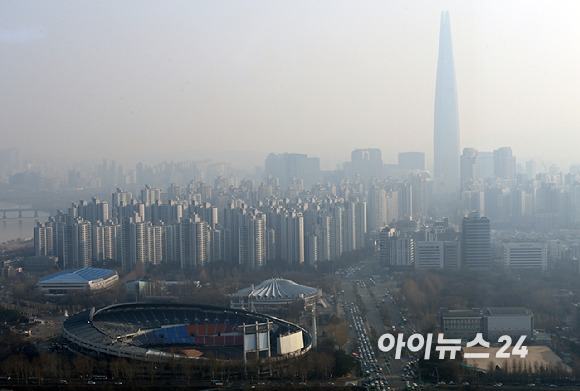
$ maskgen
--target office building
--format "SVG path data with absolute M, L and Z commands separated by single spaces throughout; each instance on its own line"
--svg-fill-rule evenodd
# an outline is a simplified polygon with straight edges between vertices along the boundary
M 382 178 L 382 170 L 383 164 L 381 150 L 374 148 L 369 149 L 357 149 L 351 152 L 351 161 L 352 177 L 353 179 L 359 177 L 364 184 L 373 178 Z
M 444 268 L 444 242 L 440 241 L 418 241 L 414 243 L 415 267 L 416 269 L 437 268 Z
M 513 269 L 533 269 L 543 271 L 547 270 L 547 247 L 545 243 L 537 242 L 506 242 L 504 245 L 504 260 L 506 268 Z
M 473 212 L 463 218 L 462 225 L 461 251 L 462 255 L 461 259 L 462 263 L 462 267 L 473 268 L 486 268 L 491 266 L 491 235 L 490 220 L 486 217 L 480 217 L 478 212 Z

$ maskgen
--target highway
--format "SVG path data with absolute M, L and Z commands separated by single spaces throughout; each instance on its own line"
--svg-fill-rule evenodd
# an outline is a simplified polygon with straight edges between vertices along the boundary
M 359 355 L 364 368 L 370 368 L 370 373 L 366 375 L 374 380 L 378 378 L 379 384 L 375 385 L 378 390 L 400 389 L 405 388 L 407 384 L 413 385 L 410 357 L 403 357 L 399 360 L 395 360 L 395 349 L 386 353 L 380 352 L 378 348 L 378 337 L 387 332 L 396 335 L 400 332 L 405 333 L 405 339 L 415 330 L 402 315 L 392 295 L 395 291 L 395 282 L 386 276 L 385 270 L 379 264 L 378 257 L 375 256 L 353 267 L 347 269 L 340 272 L 343 292 L 340 296 L 345 312 L 351 325 L 351 351 Z M 388 314 L 388 319 L 382 320 L 380 306 L 386 307 Z M 384 379 L 385 386 L 381 386 L 380 381 Z M 372 353 L 367 352 L 368 348 L 373 349 Z M 397 328 L 393 331 L 392 325 Z

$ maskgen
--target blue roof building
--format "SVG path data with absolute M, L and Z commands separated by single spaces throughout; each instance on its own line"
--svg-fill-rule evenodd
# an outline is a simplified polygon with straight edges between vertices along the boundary
M 50 295 L 64 295 L 72 291 L 82 291 L 93 292 L 108 289 L 119 281 L 117 271 L 109 269 L 87 268 L 82 269 L 61 271 L 42 278 L 38 281 L 37 286 L 41 292 Z

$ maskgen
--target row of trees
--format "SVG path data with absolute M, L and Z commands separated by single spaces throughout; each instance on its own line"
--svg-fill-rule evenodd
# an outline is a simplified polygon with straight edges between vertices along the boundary
M 569 282 L 570 271 L 563 267 L 543 274 L 535 272 L 506 273 L 504 269 L 475 271 L 467 270 L 456 271 L 424 270 L 409 272 L 402 277 L 401 286 L 401 293 L 410 311 L 417 316 L 419 328 L 424 331 L 433 331 L 438 325 L 439 308 L 462 309 L 496 307 L 526 307 L 534 312 L 534 327 L 544 329 L 553 330 L 569 316 L 572 304 L 578 299 L 574 296 L 558 294 L 564 288 L 575 290 L 577 282 Z M 577 281 L 578 275 L 577 269 L 573 274 Z
M 47 353 L 28 355 L 23 353 L 11 354 L 0 361 L 0 373 L 3 378 L 9 378 L 18 383 L 37 384 L 54 382 L 62 379 L 72 383 L 86 381 L 96 374 L 103 375 L 116 379 L 121 379 L 129 384 L 146 381 L 154 383 L 162 379 L 171 379 L 192 382 L 198 380 L 221 379 L 225 381 L 234 378 L 257 378 L 262 374 L 268 374 L 262 377 L 278 380 L 306 381 L 311 380 L 325 380 L 342 376 L 354 370 L 356 362 L 342 350 L 334 350 L 334 346 L 323 346 L 310 352 L 306 356 L 278 362 L 258 362 L 250 359 L 245 367 L 242 360 L 229 361 L 224 359 L 214 360 L 178 359 L 163 363 L 128 360 L 120 358 L 107 358 L 97 359 L 87 356 L 59 353 Z

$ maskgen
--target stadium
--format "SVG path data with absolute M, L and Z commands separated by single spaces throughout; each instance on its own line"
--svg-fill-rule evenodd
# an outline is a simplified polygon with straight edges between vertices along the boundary
M 90 309 L 71 316 L 63 323 L 63 334 L 71 349 L 86 354 L 101 355 L 146 361 L 162 362 L 177 359 L 221 358 L 231 360 L 263 359 L 278 360 L 301 355 L 307 352 L 312 346 L 311 336 L 299 326 L 275 317 L 250 312 L 242 310 L 199 305 L 177 304 L 128 303 L 112 305 L 98 310 Z

